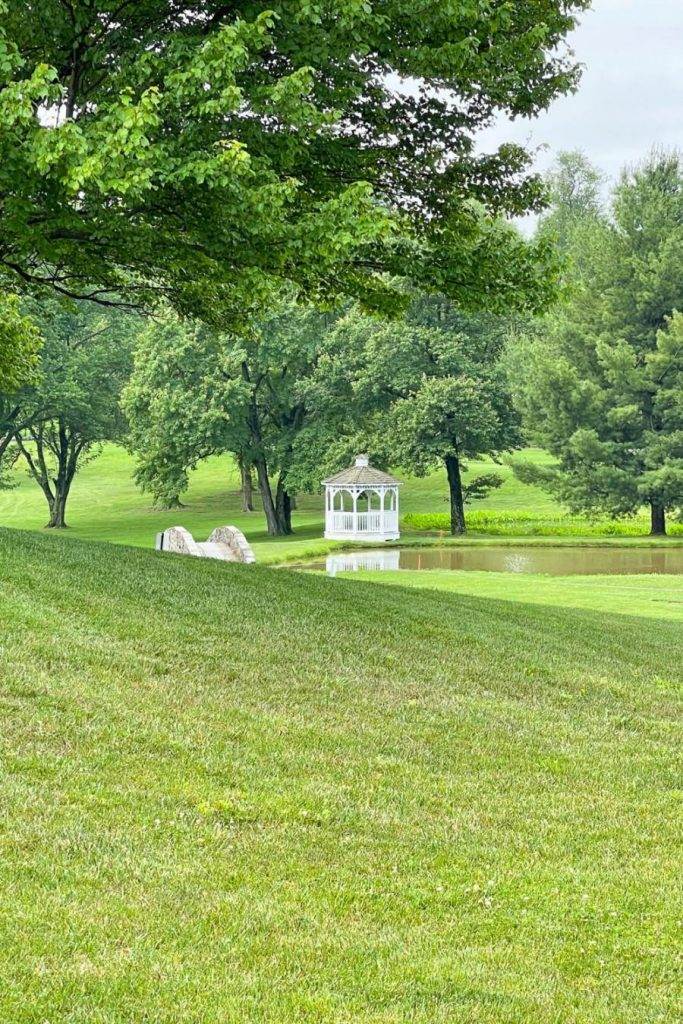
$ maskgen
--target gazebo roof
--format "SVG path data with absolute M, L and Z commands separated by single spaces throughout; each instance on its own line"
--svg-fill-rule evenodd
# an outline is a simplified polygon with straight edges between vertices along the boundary
M 398 486 L 401 482 L 389 474 L 370 466 L 367 455 L 358 455 L 354 465 L 335 474 L 323 481 L 324 485 L 339 486 Z

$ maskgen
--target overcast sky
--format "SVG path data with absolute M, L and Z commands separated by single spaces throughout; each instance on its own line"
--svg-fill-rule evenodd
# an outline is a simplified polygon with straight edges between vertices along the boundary
M 578 92 L 555 101 L 548 110 L 532 121 L 502 122 L 481 134 L 481 149 L 493 149 L 503 141 L 515 141 L 533 147 L 544 145 L 549 147 L 537 155 L 536 166 L 542 170 L 549 166 L 560 149 L 581 149 L 609 178 L 616 178 L 621 168 L 642 158 L 655 143 L 668 147 L 683 147 L 683 0 L 593 0 L 593 9 L 583 15 L 581 24 L 569 39 L 578 61 L 585 66 Z

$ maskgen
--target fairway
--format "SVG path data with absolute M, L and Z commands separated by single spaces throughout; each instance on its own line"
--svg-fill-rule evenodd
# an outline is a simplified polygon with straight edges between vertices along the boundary
M 681 626 L 676 622 L 547 607 L 255 567 L 243 567 L 0 530 L 0 598 L 2 602 L 3 808 L 0 873 L 5 894 L 0 952 L 0 1019 L 25 1024 L 56 1020 L 99 1024 L 241 1022 L 481 1022 L 487 1024 L 642 1024 L 675 1019 L 680 1001 L 673 965 L 680 934 Z

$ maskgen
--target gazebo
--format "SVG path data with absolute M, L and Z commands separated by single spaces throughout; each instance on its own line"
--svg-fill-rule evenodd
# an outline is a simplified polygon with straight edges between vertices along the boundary
M 390 475 L 371 466 L 367 455 L 357 455 L 354 465 L 324 480 L 325 492 L 325 538 L 337 540 L 386 541 L 399 539 L 399 481 Z

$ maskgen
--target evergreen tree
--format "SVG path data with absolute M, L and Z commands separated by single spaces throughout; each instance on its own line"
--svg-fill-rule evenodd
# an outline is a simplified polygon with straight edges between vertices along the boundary
M 679 345 L 683 304 L 683 168 L 680 155 L 655 152 L 644 164 L 625 172 L 614 191 L 610 216 L 597 218 L 591 210 L 569 247 L 571 296 L 566 306 L 513 343 L 507 357 L 516 397 L 531 436 L 558 457 L 557 470 L 519 470 L 520 474 L 544 483 L 573 509 L 618 516 L 634 513 L 645 503 L 651 510 L 651 534 L 665 534 L 665 513 L 683 506 L 682 350 Z

